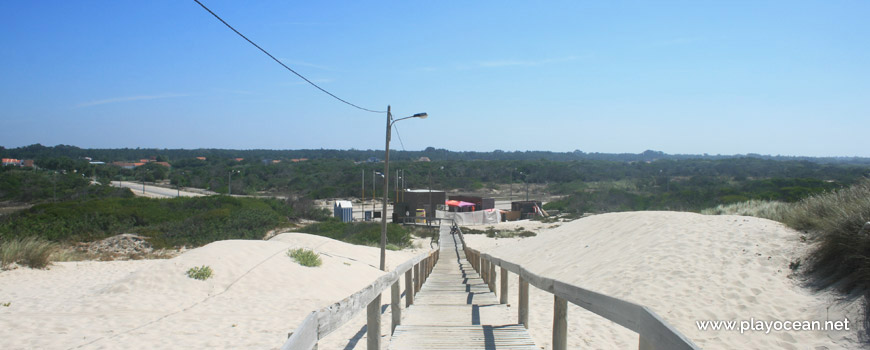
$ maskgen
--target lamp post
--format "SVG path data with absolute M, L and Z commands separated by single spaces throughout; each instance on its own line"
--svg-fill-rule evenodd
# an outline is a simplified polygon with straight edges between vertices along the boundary
M 388 196 L 389 180 L 389 148 L 391 136 L 391 129 L 393 124 L 399 121 L 412 118 L 419 118 L 424 119 L 428 117 L 427 113 L 418 113 L 411 116 L 393 120 L 391 113 L 391 108 L 388 104 L 386 127 L 385 156 L 384 175 L 384 194 L 382 210 L 382 227 L 380 247 L 380 269 L 385 272 L 385 253 L 387 234 L 387 222 L 385 216 L 386 216 Z

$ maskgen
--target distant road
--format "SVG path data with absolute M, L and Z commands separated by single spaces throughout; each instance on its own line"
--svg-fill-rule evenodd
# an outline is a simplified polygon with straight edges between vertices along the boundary
M 206 194 L 181 190 L 181 191 L 171 188 L 160 187 L 151 185 L 144 185 L 144 192 L 142 183 L 123 181 L 112 181 L 111 184 L 114 187 L 123 187 L 130 188 L 135 195 L 153 198 L 171 198 L 179 196 L 188 197 L 205 196 Z

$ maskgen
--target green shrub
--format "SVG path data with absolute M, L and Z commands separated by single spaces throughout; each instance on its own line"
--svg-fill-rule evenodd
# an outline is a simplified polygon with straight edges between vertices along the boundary
M 380 223 L 343 223 L 334 218 L 327 219 L 327 221 L 313 224 L 295 231 L 322 236 L 354 244 L 379 246 L 382 228 Z M 391 223 L 387 225 L 387 243 L 392 244 L 400 248 L 409 247 L 411 244 L 411 235 L 408 229 L 400 225 Z
M 838 284 L 843 291 L 850 292 L 855 289 L 866 291 L 870 290 L 870 235 L 861 232 L 865 223 L 870 222 L 870 178 L 851 187 L 818 195 L 814 195 L 794 204 L 785 216 L 784 223 L 796 229 L 811 232 L 813 238 L 820 243 L 811 254 L 809 261 L 809 271 L 818 276 L 823 287 Z
M 190 268 L 186 273 L 188 277 L 199 280 L 205 280 L 212 277 L 213 271 L 209 266 L 203 265 L 204 266 Z
M 300 265 L 308 267 L 316 267 L 321 265 L 322 261 L 319 255 L 313 251 L 301 248 L 297 249 L 292 249 L 287 251 L 287 255 L 297 261 Z
M 149 242 L 156 248 L 168 248 L 184 246 L 200 246 L 217 240 L 234 239 L 260 239 L 270 230 L 289 224 L 287 216 L 293 209 L 283 202 L 272 200 L 218 196 L 204 197 L 186 197 L 166 199 L 134 198 L 113 198 L 40 204 L 14 214 L 0 217 L 0 238 L 11 239 L 18 237 L 39 237 L 53 242 L 70 243 L 98 240 L 122 233 L 136 233 L 149 238 Z
M 4 268 L 12 263 L 16 263 L 33 268 L 44 268 L 50 264 L 50 257 L 53 252 L 57 250 L 57 244 L 35 237 L 27 237 L 25 238 L 16 238 L 0 243 L 0 267 Z

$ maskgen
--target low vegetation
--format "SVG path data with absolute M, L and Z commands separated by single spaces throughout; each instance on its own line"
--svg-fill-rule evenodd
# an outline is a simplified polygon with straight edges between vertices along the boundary
M 261 239 L 270 230 L 290 224 L 290 220 L 300 217 L 292 203 L 271 199 L 242 198 L 223 196 L 185 197 L 167 199 L 131 198 L 107 198 L 57 203 L 43 203 L 7 216 L 0 217 L 0 237 L 3 241 L 35 237 L 52 242 L 65 243 L 90 242 L 123 233 L 133 233 L 146 237 L 154 248 L 195 247 L 219 240 L 232 239 Z
M 714 208 L 705 209 L 701 211 L 702 214 L 711 215 L 738 215 L 759 217 L 782 222 L 786 220 L 784 219 L 794 205 L 778 201 L 756 200 L 750 200 L 745 202 L 741 202 L 723 205 L 719 205 Z
M 519 227 L 512 229 L 506 229 L 496 230 L 494 226 L 489 226 L 484 230 L 480 230 L 472 228 L 466 227 L 462 227 L 461 230 L 463 234 L 484 234 L 490 238 L 513 238 L 518 237 L 522 238 L 533 237 L 537 235 L 535 232 L 526 230 L 524 227 Z
M 560 191 L 569 193 L 567 197 L 545 204 L 543 209 L 576 214 L 605 212 L 651 210 L 701 211 L 706 208 L 752 201 L 770 201 L 793 202 L 798 201 L 810 195 L 823 193 L 843 187 L 841 183 L 811 178 L 775 178 L 751 180 L 744 177 L 694 175 L 696 176 L 654 177 L 645 179 L 591 182 L 576 182 L 555 185 Z
M 10 264 L 15 263 L 33 268 L 46 268 L 50 263 L 50 257 L 58 248 L 57 244 L 35 237 L 24 237 L 0 241 L 0 268 L 7 268 Z
M 322 265 L 322 260 L 319 255 L 315 252 L 307 249 L 300 248 L 298 249 L 294 249 L 288 250 L 287 255 L 292 258 L 298 263 L 303 266 L 310 267 L 316 267 Z
M 354 244 L 377 246 L 380 244 L 381 231 L 381 223 L 361 222 L 345 223 L 333 218 L 331 218 L 323 222 L 315 223 L 299 229 L 297 231 L 326 237 Z M 399 249 L 410 247 L 412 239 L 410 230 L 398 224 L 389 223 L 387 226 L 387 243 Z
M 199 267 L 193 267 L 186 271 L 186 275 L 191 278 L 199 280 L 205 280 L 213 276 L 213 271 L 208 265 L 204 265 Z

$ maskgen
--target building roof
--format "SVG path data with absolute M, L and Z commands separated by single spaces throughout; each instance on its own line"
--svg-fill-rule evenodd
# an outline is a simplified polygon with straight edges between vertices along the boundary
M 444 192 L 446 191 L 440 190 L 436 190 L 434 189 L 430 191 L 429 189 L 408 189 L 404 191 L 410 193 L 423 193 L 434 192 L 432 193 L 439 192 Z

